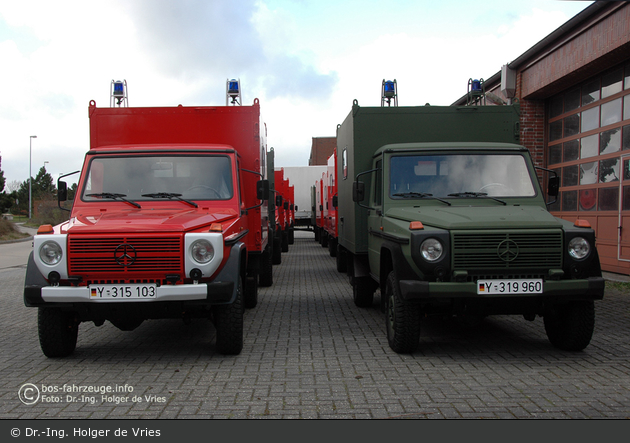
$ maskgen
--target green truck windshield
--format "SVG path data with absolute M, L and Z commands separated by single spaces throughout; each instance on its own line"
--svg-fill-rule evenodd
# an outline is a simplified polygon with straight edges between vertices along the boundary
M 535 197 L 535 188 L 524 157 L 518 154 L 457 154 L 442 155 L 405 155 L 391 157 L 389 192 L 390 197 L 395 199 L 418 198 L 429 195 L 438 198 L 450 198 L 485 195 L 496 197 Z
M 123 199 L 138 201 L 171 198 L 194 200 L 226 200 L 233 197 L 231 164 L 230 157 L 220 155 L 209 155 L 153 156 L 95 156 L 90 162 L 86 182 L 82 191 L 82 201 L 96 201 L 104 199 Z

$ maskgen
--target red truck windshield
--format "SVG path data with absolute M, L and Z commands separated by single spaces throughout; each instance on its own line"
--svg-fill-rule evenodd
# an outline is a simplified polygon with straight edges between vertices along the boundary
M 95 156 L 89 163 L 86 181 L 82 190 L 82 200 L 87 202 L 120 197 L 133 201 L 151 200 L 169 195 L 174 195 L 189 200 L 230 200 L 233 195 L 233 187 L 231 159 L 224 155 L 181 155 L 157 156 L 154 154 L 145 156 Z

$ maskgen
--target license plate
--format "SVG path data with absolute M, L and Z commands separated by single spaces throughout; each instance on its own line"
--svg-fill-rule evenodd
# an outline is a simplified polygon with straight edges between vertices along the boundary
M 490 280 L 479 280 L 477 283 L 477 294 L 534 294 L 543 293 L 543 283 L 542 279 L 494 279 Z
M 157 284 L 121 284 L 117 285 L 90 285 L 90 298 L 93 299 L 130 300 L 153 299 L 157 296 Z

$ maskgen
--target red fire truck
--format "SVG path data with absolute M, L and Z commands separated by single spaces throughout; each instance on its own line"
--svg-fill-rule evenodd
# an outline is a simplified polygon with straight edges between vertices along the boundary
M 338 242 L 337 223 L 337 171 L 337 152 L 335 148 L 327 163 L 327 170 L 325 174 L 325 178 L 327 186 L 327 191 L 325 195 L 324 210 L 326 215 L 324 222 L 324 233 L 331 258 L 336 256 Z
M 99 327 L 107 320 L 122 330 L 132 330 L 148 319 L 175 318 L 206 318 L 212 320 L 216 328 L 216 349 L 222 354 L 239 354 L 243 346 L 243 307 L 252 308 L 257 304 L 258 278 L 272 272 L 272 260 L 269 246 L 267 201 L 270 186 L 266 178 L 266 128 L 260 117 L 260 105 L 257 98 L 252 106 L 97 108 L 94 100 L 89 104 L 90 149 L 85 158 L 69 220 L 57 226 L 41 226 L 34 240 L 34 249 L 29 259 L 25 281 L 24 298 L 26 307 L 37 307 L 40 346 L 47 357 L 64 357 L 74 352 L 80 323 L 91 321 Z M 59 199 L 65 200 L 67 185 L 59 180 Z

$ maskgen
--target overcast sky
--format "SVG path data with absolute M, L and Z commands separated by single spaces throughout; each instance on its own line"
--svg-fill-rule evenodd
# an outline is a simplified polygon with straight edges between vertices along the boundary
M 127 0 L 71 1 L 0 0 L 0 154 L 7 183 L 29 179 L 29 141 L 32 134 L 32 176 L 44 165 L 55 179 L 61 174 L 80 169 L 89 143 L 87 104 L 94 99 L 98 107 L 108 107 L 111 80 L 127 80 L 130 106 L 225 105 L 225 85 L 228 78 L 241 78 L 243 105 L 251 105 L 257 97 L 268 129 L 268 147 L 274 147 L 276 167 L 308 165 L 312 137 L 335 136 L 336 127 L 348 114 L 355 98 L 362 106 L 379 106 L 382 79 L 397 79 L 400 106 L 449 105 L 466 93 L 469 78 L 488 78 L 589 5 L 591 1 L 527 0 L 431 1 L 387 0 Z

